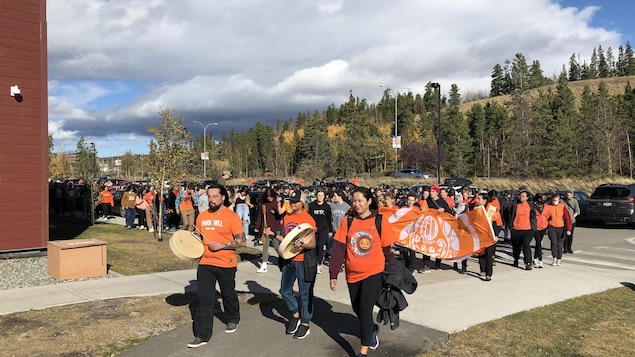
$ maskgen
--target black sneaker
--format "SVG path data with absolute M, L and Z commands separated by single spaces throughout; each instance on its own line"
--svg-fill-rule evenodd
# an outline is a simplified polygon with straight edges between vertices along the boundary
M 296 331 L 295 332 L 293 338 L 298 339 L 303 339 L 309 335 L 310 334 L 310 330 L 308 325 L 300 324 Z
M 236 331 L 237 329 L 237 324 L 235 323 L 231 323 L 231 322 L 226 325 L 225 333 L 232 333 Z
M 208 343 L 207 341 L 203 341 L 201 338 L 197 337 L 196 338 L 186 346 L 189 348 L 195 348 L 199 347 Z
M 300 319 L 292 316 L 290 320 L 286 330 L 286 334 L 293 334 L 297 331 L 299 326 L 300 326 Z
M 372 335 L 371 344 L 369 347 L 370 349 L 374 351 L 375 350 L 378 348 L 380 343 L 379 342 L 378 336 L 380 329 L 379 325 L 375 324 L 374 327 L 373 333 Z

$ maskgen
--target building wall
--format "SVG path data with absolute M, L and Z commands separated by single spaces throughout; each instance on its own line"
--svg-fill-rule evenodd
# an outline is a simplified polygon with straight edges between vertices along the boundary
M 0 5 L 0 251 L 12 251 L 45 248 L 48 240 L 48 112 L 47 89 L 47 41 L 46 0 L 1 0 Z M 13 85 L 18 85 L 22 96 L 22 102 L 9 94 Z

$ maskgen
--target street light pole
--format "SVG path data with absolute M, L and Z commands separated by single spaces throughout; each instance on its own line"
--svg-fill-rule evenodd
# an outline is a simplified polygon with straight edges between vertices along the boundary
M 387 91 L 392 91 L 395 96 L 395 103 L 394 124 L 394 133 L 395 141 L 397 140 L 398 132 L 398 124 L 397 120 L 398 116 L 398 99 L 399 91 L 396 92 L 389 87 L 386 86 L 380 83 L 380 87 L 385 87 Z M 399 171 L 398 170 L 398 145 L 395 144 L 395 172 Z M 406 89 L 410 90 L 410 88 L 401 88 L 403 89 L 401 90 Z
M 440 174 L 441 152 L 440 154 L 441 146 L 441 97 L 440 84 L 435 82 L 436 83 L 431 83 L 431 87 L 436 89 L 438 97 L 437 108 L 437 115 L 438 119 L 437 128 L 437 183 L 440 184 Z
M 91 172 L 90 193 L 90 201 L 91 205 L 90 212 L 90 224 L 91 226 L 95 224 L 95 195 L 94 191 L 96 186 L 96 182 L 97 178 L 96 177 L 96 153 L 95 143 L 91 142 L 92 156 L 92 168 Z
M 203 127 L 204 133 L 204 151 L 205 155 L 207 155 L 206 144 L 206 132 L 207 128 L 211 125 L 218 125 L 218 123 L 214 122 L 209 123 L 205 125 L 198 121 L 192 121 L 196 123 L 197 123 Z M 205 180 L 206 176 L 206 160 L 209 158 L 206 156 L 202 158 L 203 160 L 203 180 Z

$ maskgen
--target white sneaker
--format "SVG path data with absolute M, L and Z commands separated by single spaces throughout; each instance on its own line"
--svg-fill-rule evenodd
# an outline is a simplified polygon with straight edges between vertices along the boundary
M 537 258 L 533 259 L 533 266 L 536 268 L 540 267 L 539 266 L 539 262 Z
M 541 260 L 538 261 L 538 266 L 539 268 L 543 268 L 543 261 Z
M 561 266 L 561 259 L 557 259 L 556 261 L 556 265 L 559 266 Z
M 152 227 L 151 227 L 147 230 L 151 233 L 155 232 L 154 231 L 154 228 Z
M 142 225 L 141 224 L 138 228 L 141 230 L 144 230 L 146 228 Z
M 552 261 L 551 265 L 553 266 L 556 266 L 557 259 L 554 257 L 553 256 Z
M 257 273 L 266 273 L 267 271 L 267 265 L 266 263 L 262 263 L 260 267 L 257 271 Z
M 322 273 L 321 268 L 321 264 L 319 265 L 317 265 L 317 274 L 321 274 Z

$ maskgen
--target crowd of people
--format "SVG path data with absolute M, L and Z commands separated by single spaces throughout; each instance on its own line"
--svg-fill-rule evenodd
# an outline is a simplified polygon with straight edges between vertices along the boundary
M 194 340 L 187 347 L 194 348 L 207 344 L 212 335 L 214 306 L 217 281 L 227 321 L 225 332 L 231 333 L 237 330 L 240 319 L 240 308 L 235 290 L 235 277 L 238 260 L 234 250 L 247 244 L 251 226 L 253 246 L 262 248 L 262 261 L 257 269 L 257 273 L 267 273 L 269 265 L 275 262 L 281 272 L 280 292 L 290 315 L 285 332 L 297 339 L 303 339 L 310 335 L 310 325 L 313 313 L 313 292 L 317 274 L 329 273 L 329 287 L 335 292 L 338 285 L 338 275 L 344 273 L 352 306 L 360 325 L 360 357 L 379 346 L 379 326 L 373 322 L 372 311 L 383 288 L 382 275 L 388 262 L 402 261 L 410 276 L 415 273 L 429 273 L 434 269 L 441 269 L 442 261 L 437 258 L 431 265 L 431 257 L 399 245 L 387 218 L 400 209 L 446 213 L 456 217 L 471 210 L 484 209 L 492 225 L 493 234 L 502 242 L 511 242 L 513 266 L 527 270 L 543 267 L 543 240 L 545 235 L 550 239 L 551 266 L 561 266 L 563 254 L 572 254 L 573 234 L 580 207 L 570 190 L 562 196 L 556 192 L 531 194 L 522 187 L 515 191 L 475 190 L 471 187 L 456 189 L 434 185 L 418 187 L 414 193 L 383 185 L 372 188 L 346 186 L 342 189 L 323 183 L 304 189 L 287 184 L 277 187 L 267 187 L 253 203 L 248 186 L 226 186 L 229 174 L 221 182 L 206 186 L 186 183 L 169 189 L 162 198 L 152 186 L 127 185 L 121 199 L 121 206 L 125 209 L 126 227 L 156 230 L 159 207 L 164 211 L 162 226 L 166 230 L 181 229 L 196 233 L 201 237 L 205 250 L 197 269 L 199 303 L 193 317 Z M 300 224 L 307 224 L 316 232 L 313 239 L 292 243 L 302 252 L 291 259 L 273 259 L 269 255 L 269 247 L 277 249 L 287 234 Z M 490 281 L 493 275 L 498 244 L 494 244 L 477 253 L 479 275 L 483 281 Z M 111 185 L 102 185 L 98 201 L 105 219 L 113 203 Z M 468 260 L 453 261 L 453 268 L 461 274 L 467 274 Z M 52 195 L 57 196 L 65 188 L 52 185 Z M 299 298 L 292 292 L 297 283 Z
M 290 315 L 285 332 L 297 339 L 306 338 L 310 333 L 310 324 L 313 311 L 313 288 L 318 274 L 328 265 L 330 289 L 337 290 L 337 275 L 344 272 L 353 309 L 360 322 L 360 357 L 379 346 L 379 326 L 373 322 L 372 311 L 383 286 L 381 277 L 387 262 L 401 259 L 411 275 L 416 272 L 425 273 L 441 268 L 442 261 L 437 258 L 432 266 L 430 257 L 396 244 L 396 238 L 387 218 L 401 208 L 424 211 L 433 210 L 455 216 L 482 207 L 490 219 L 494 235 L 502 241 L 511 241 L 513 266 L 529 270 L 543 267 L 542 240 L 546 234 L 551 242 L 552 266 L 561 266 L 562 254 L 573 253 L 572 247 L 575 219 L 581 211 L 570 190 L 562 197 L 556 192 L 532 195 L 522 187 L 515 192 L 507 191 L 500 195 L 494 190 L 475 191 L 471 186 L 456 190 L 435 185 L 420 188 L 415 192 L 405 192 L 386 186 L 381 186 L 370 189 L 361 187 L 338 189 L 327 184 L 302 190 L 288 185 L 264 189 L 257 202 L 249 202 L 249 195 L 241 189 L 234 192 L 220 190 L 221 196 L 226 197 L 228 206 L 242 226 L 231 232 L 236 242 L 225 248 L 232 250 L 243 244 L 249 228 L 248 222 L 255 218 L 253 245 L 263 248 L 262 261 L 256 272 L 266 274 L 268 265 L 276 261 L 282 273 L 280 291 Z M 291 259 L 271 259 L 268 247 L 278 248 L 286 235 L 294 228 L 303 223 L 309 224 L 316 232 L 311 241 L 296 241 L 297 248 L 302 248 L 302 253 Z M 497 243 L 478 253 L 479 271 L 483 281 L 490 281 L 493 274 Z M 195 339 L 188 347 L 197 347 L 206 343 L 211 335 L 207 331 L 203 334 L 195 334 Z M 464 275 L 467 271 L 467 259 L 454 262 L 454 269 Z M 255 205 L 256 217 L 247 216 L 249 211 L 240 205 Z M 205 222 L 200 214 L 195 224 L 198 230 L 203 231 Z M 226 332 L 233 332 L 237 327 L 237 322 L 227 326 Z M 298 299 L 293 293 L 293 286 L 297 283 L 299 293 Z M 205 254 L 213 254 L 211 247 Z M 212 186 L 206 191 L 212 195 Z

